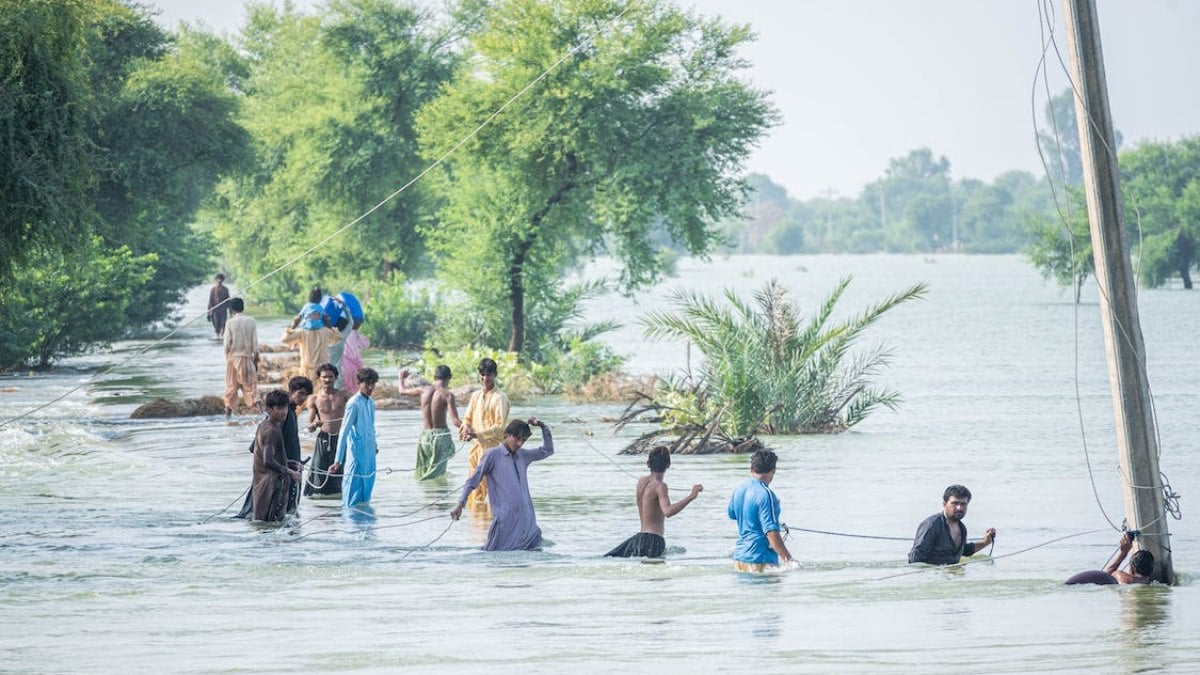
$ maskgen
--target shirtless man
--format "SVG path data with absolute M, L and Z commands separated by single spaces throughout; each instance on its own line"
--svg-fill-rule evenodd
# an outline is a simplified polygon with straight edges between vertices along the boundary
M 319 495 L 333 497 L 341 494 L 341 476 L 327 473 L 335 457 L 338 438 L 350 393 L 337 387 L 338 369 L 330 363 L 323 363 L 317 369 L 320 391 L 308 399 L 309 421 L 306 428 L 311 432 L 320 427 L 316 442 L 311 470 L 304 488 L 304 496 Z
M 636 489 L 636 496 L 641 526 L 641 531 L 604 555 L 616 557 L 661 557 L 665 550 L 664 527 L 666 519 L 677 514 L 696 498 L 703 489 L 702 485 L 694 485 L 689 495 L 672 505 L 669 496 L 668 487 L 664 481 L 664 473 L 671 463 L 669 447 L 661 445 L 651 449 L 646 461 L 651 473 L 639 479 Z
M 406 367 L 399 370 L 399 394 L 409 396 L 420 396 L 423 426 L 418 442 L 415 475 L 418 480 L 428 480 L 444 475 L 449 459 L 455 454 L 455 446 L 446 421 L 448 412 L 455 427 L 462 427 L 462 422 L 457 412 L 455 395 L 448 387 L 452 374 L 447 365 L 438 365 L 435 369 L 434 384 L 410 388 L 407 382 L 410 373 Z
M 1114 555 L 1103 570 L 1109 574 L 1120 584 L 1146 584 L 1153 583 L 1155 560 L 1153 554 L 1148 551 L 1140 550 L 1134 553 L 1130 559 L 1129 572 L 1119 569 L 1132 547 L 1135 533 L 1125 532 L 1119 542 L 1118 554 Z

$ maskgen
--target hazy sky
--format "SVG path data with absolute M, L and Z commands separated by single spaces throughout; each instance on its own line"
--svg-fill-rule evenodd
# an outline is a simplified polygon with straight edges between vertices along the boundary
M 1042 52 L 1038 0 L 677 0 L 705 15 L 720 15 L 732 22 L 751 24 L 759 39 L 742 52 L 753 64 L 746 77 L 756 86 L 771 91 L 783 118 L 750 157 L 747 170 L 768 174 L 796 197 L 808 198 L 830 189 L 840 196 L 853 196 L 883 172 L 889 159 L 924 145 L 950 160 L 953 176 L 989 179 L 1012 168 L 1042 173 L 1034 139 L 1033 98 L 1040 124 L 1046 90 L 1034 80 Z M 1115 124 L 1128 144 L 1144 139 L 1171 140 L 1200 132 L 1200 39 L 1200 0 L 1097 0 L 1110 98 Z M 198 19 L 218 30 L 236 30 L 244 20 L 243 0 L 153 0 L 165 24 Z M 1057 55 L 1049 54 L 1050 88 L 1055 94 L 1067 86 Z M 1066 41 L 1058 2 L 1050 2 L 1056 37 L 1065 60 Z M 299 7 L 315 5 L 315 0 L 296 0 Z

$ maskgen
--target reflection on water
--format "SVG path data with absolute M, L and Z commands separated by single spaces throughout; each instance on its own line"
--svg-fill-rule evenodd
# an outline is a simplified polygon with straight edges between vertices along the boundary
M 710 293 L 726 285 L 752 291 L 774 269 L 803 306 L 812 307 L 847 271 L 856 273 L 843 307 L 850 312 L 918 280 L 931 283 L 930 297 L 883 319 L 867 336 L 893 345 L 895 358 L 880 384 L 900 390 L 905 403 L 841 435 L 767 439 L 782 457 L 773 487 L 794 530 L 787 543 L 803 569 L 769 576 L 736 574 L 728 558 L 735 534 L 725 501 L 748 472 L 745 457 L 678 456 L 665 477 L 677 499 L 695 482 L 706 485 L 701 497 L 667 523 L 668 555 L 654 564 L 601 556 L 636 530 L 635 477 L 645 472 L 644 458 L 616 454 L 645 424 L 615 434 L 600 419 L 620 412 L 622 404 L 578 405 L 555 399 L 514 402 L 514 416 L 536 414 L 555 426 L 556 455 L 531 467 L 529 479 L 546 544 L 542 551 L 492 554 L 480 550 L 490 521 L 468 515 L 453 525 L 446 516 L 467 476 L 465 452 L 455 455 L 444 478 L 419 484 L 405 471 L 380 472 L 371 506 L 348 512 L 335 501 L 303 501 L 298 518 L 266 531 L 216 512 L 246 490 L 255 417 L 128 420 L 137 400 L 159 390 L 189 398 L 219 393 L 225 364 L 204 323 L 182 330 L 171 343 L 0 432 L 0 624 L 6 669 L 21 672 L 410 670 L 414 672 L 535 671 L 911 672 L 944 669 L 1021 672 L 1200 671 L 1200 597 L 1191 576 L 1200 547 L 1194 518 L 1170 522 L 1179 588 L 1067 587 L 1061 581 L 1078 570 L 1099 566 L 1112 549 L 1113 533 L 1084 536 L 963 569 L 915 569 L 904 561 L 916 523 L 938 508 L 945 485 L 963 482 L 975 493 L 966 523 L 972 534 L 997 526 L 996 556 L 1104 525 L 1086 473 L 1075 390 L 1075 307 L 1015 257 L 945 257 L 930 266 L 915 258 L 833 256 L 680 261 L 680 278 L 632 300 L 611 297 L 593 307 L 589 318 L 627 323 L 610 341 L 641 372 L 684 364 L 681 345 L 647 345 L 631 318 L 662 305 L 666 291 L 681 284 Z M 1200 313 L 1200 294 L 1144 290 L 1139 298 L 1163 442 L 1163 467 L 1180 493 L 1197 482 L 1200 392 L 1192 322 Z M 1094 296 L 1079 312 L 1080 403 L 1100 499 L 1111 515 L 1123 508 L 1112 443 L 1112 419 Z M 0 416 L 9 417 L 61 395 L 136 347 L 125 342 L 117 353 L 83 357 L 47 375 L 0 378 Z M 379 411 L 380 467 L 412 467 L 420 421 L 417 411 Z M 798 528 L 899 537 L 902 541 L 855 539 L 802 532 Z M 205 289 L 197 289 L 187 311 L 203 311 Z M 263 320 L 259 335 L 275 335 L 283 323 Z

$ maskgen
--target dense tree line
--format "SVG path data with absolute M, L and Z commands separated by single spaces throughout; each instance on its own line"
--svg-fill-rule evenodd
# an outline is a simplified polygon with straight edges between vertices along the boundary
M 239 103 L 214 59 L 211 38 L 185 30 L 174 35 L 158 27 L 142 7 L 111 0 L 0 0 L 0 249 L 0 276 L 5 292 L 0 298 L 0 367 L 39 365 L 114 339 L 166 316 L 185 291 L 203 279 L 214 243 L 191 228 L 193 217 L 220 175 L 245 158 L 249 136 L 234 119 Z
M 926 147 L 890 161 L 884 176 L 866 185 L 859 196 L 836 198 L 831 195 L 807 200 L 792 199 L 784 188 L 762 175 L 751 175 L 748 181 L 753 190 L 746 202 L 742 218 L 725 222 L 729 245 L 735 252 L 783 254 L 812 253 L 931 253 L 935 252 L 1008 253 L 1020 251 L 1029 241 L 1030 224 L 1046 217 L 1053 209 L 1049 184 L 1024 171 L 1007 172 L 989 183 L 974 179 L 952 179 L 949 159 L 936 156 Z
M 461 0 L 440 13 L 403 0 L 332 0 L 311 11 L 251 3 L 245 27 L 225 37 L 186 27 L 168 32 L 133 0 L 0 0 L 0 280 L 0 367 L 47 363 L 167 318 L 184 291 L 220 267 L 253 298 L 291 311 L 311 285 L 359 291 L 375 316 L 407 319 L 381 324 L 374 337 L 389 343 L 421 342 L 432 329 L 439 346 L 508 349 L 537 357 L 566 350 L 605 327 L 579 327 L 579 302 L 607 288 L 634 289 L 654 282 L 664 271 L 663 246 L 701 256 L 728 244 L 743 252 L 1006 252 L 1043 246 L 1048 270 L 1063 264 L 1059 200 L 1046 179 L 1015 171 L 988 182 L 952 178 L 949 160 L 923 148 L 891 160 L 883 175 L 854 196 L 795 201 L 765 176 L 742 177 L 742 161 L 777 116 L 765 93 L 745 84 L 740 47 L 753 38 L 748 29 L 680 10 L 666 0 L 629 4 L 612 0 Z M 1142 145 L 1122 155 L 1128 207 L 1136 210 L 1146 282 L 1188 275 L 1196 263 L 1196 143 Z M 1054 131 L 1041 140 L 1056 182 L 1075 181 L 1072 108 L 1056 98 L 1046 109 Z M 624 263 L 612 285 L 570 286 L 564 279 L 582 258 L 603 253 Z

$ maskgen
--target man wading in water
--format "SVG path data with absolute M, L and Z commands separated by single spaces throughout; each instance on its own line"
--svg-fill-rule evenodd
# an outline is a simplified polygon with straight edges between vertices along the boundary
M 650 474 L 639 479 L 636 489 L 636 498 L 641 526 L 641 531 L 604 555 L 615 557 L 661 557 L 665 550 L 664 532 L 666 519 L 677 514 L 696 498 L 703 489 L 701 484 L 694 485 L 690 494 L 674 504 L 670 501 L 668 488 L 664 480 L 664 473 L 671 463 L 669 448 L 663 444 L 650 449 L 647 460 Z

